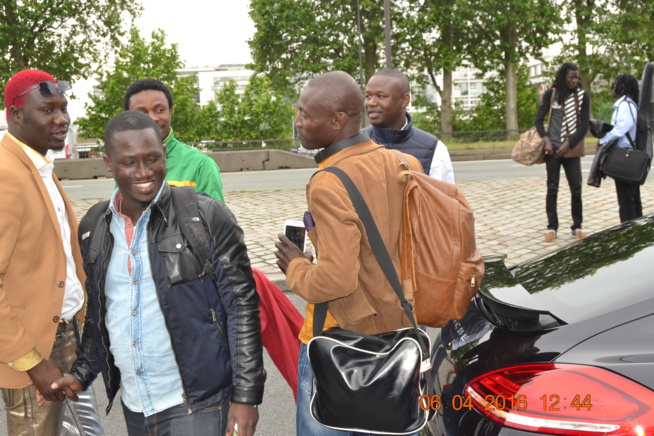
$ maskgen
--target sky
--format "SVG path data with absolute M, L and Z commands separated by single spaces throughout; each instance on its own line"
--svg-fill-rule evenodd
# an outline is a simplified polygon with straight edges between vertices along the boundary
M 244 64 L 251 61 L 247 40 L 251 38 L 255 31 L 254 24 L 248 15 L 249 7 L 249 0 L 139 0 L 143 7 L 142 15 L 134 22 L 141 31 L 141 36 L 149 41 L 152 30 L 161 29 L 165 31 L 167 44 L 177 43 L 179 55 L 185 62 L 186 67 L 216 66 L 222 64 Z M 98 81 L 91 79 L 78 81 L 73 84 L 74 92 L 78 98 L 69 100 L 69 110 L 73 122 L 79 117 L 85 116 L 84 105 L 89 101 L 87 95 Z
M 136 22 L 143 35 L 148 37 L 153 30 L 160 28 L 165 31 L 168 43 L 177 43 L 180 55 L 186 62 L 186 67 L 209 66 L 231 63 L 246 63 L 251 60 L 247 40 L 254 35 L 254 24 L 249 17 L 249 0 L 177 0 L 139 0 L 143 7 L 142 15 Z

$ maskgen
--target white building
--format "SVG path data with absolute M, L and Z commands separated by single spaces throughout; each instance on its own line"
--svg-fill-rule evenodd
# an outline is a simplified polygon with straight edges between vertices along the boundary
M 457 68 L 453 73 L 453 96 L 452 94 L 453 105 L 460 103 L 463 110 L 472 110 L 480 101 L 480 97 L 486 90 L 484 83 L 488 78 L 498 73 L 494 72 L 488 73 L 481 78 L 479 70 L 471 66 L 463 66 Z M 549 73 L 552 67 L 547 64 L 556 56 L 558 47 L 553 47 L 544 51 L 542 59 L 529 59 L 527 66 L 529 69 L 529 83 L 535 86 L 544 85 L 545 88 L 550 84 L 551 78 Z M 427 99 L 432 103 L 440 105 L 440 96 L 432 85 L 428 85 L 425 91 Z M 437 81 L 442 87 L 442 75 L 437 75 Z
M 244 64 L 224 64 L 214 67 L 194 67 L 177 70 L 179 76 L 196 75 L 200 92 L 196 96 L 196 101 L 203 106 L 211 101 L 215 101 L 216 93 L 230 80 L 234 80 L 237 86 L 236 90 L 237 94 L 242 94 L 250 79 L 254 72 L 246 69 Z

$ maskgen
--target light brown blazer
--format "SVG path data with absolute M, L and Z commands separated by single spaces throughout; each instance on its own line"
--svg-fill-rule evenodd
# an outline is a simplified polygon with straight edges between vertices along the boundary
M 5 135 L 0 142 L 0 388 L 24 388 L 29 380 L 28 374 L 14 371 L 6 364 L 23 356 L 35 346 L 44 358 L 48 358 L 52 349 L 61 311 L 66 282 L 66 261 L 58 221 L 46 187 L 38 171 L 27 155 L 9 135 Z M 64 199 L 71 232 L 71 243 L 78 276 L 83 287 L 85 279 L 77 235 L 77 222 L 69 200 L 54 174 L 54 180 Z M 83 312 L 77 315 L 83 320 Z

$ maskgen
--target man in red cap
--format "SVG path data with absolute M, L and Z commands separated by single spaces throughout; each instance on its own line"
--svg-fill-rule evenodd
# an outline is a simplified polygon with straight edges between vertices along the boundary
M 37 70 L 25 70 L 14 75 L 5 86 L 4 97 L 9 131 L 0 142 L 0 386 L 7 413 L 8 435 L 60 435 L 65 402 L 49 402 L 43 407 L 36 407 L 35 390 L 39 390 L 45 398 L 62 401 L 65 393 L 51 389 L 51 383 L 62 376 L 62 371 L 68 371 L 75 359 L 79 335 L 79 323 L 83 318 L 85 298 L 82 284 L 85 280 L 77 235 L 77 223 L 70 203 L 53 170 L 53 163 L 45 157 L 47 151 L 62 149 L 65 145 L 70 121 L 64 92 L 70 88 L 66 82 L 57 82 L 50 74 Z

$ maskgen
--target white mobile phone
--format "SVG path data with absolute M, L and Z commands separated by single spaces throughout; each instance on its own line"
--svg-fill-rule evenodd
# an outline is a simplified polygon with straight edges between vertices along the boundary
M 306 230 L 303 222 L 296 220 L 286 220 L 284 224 L 284 235 L 288 238 L 304 253 L 306 246 Z

